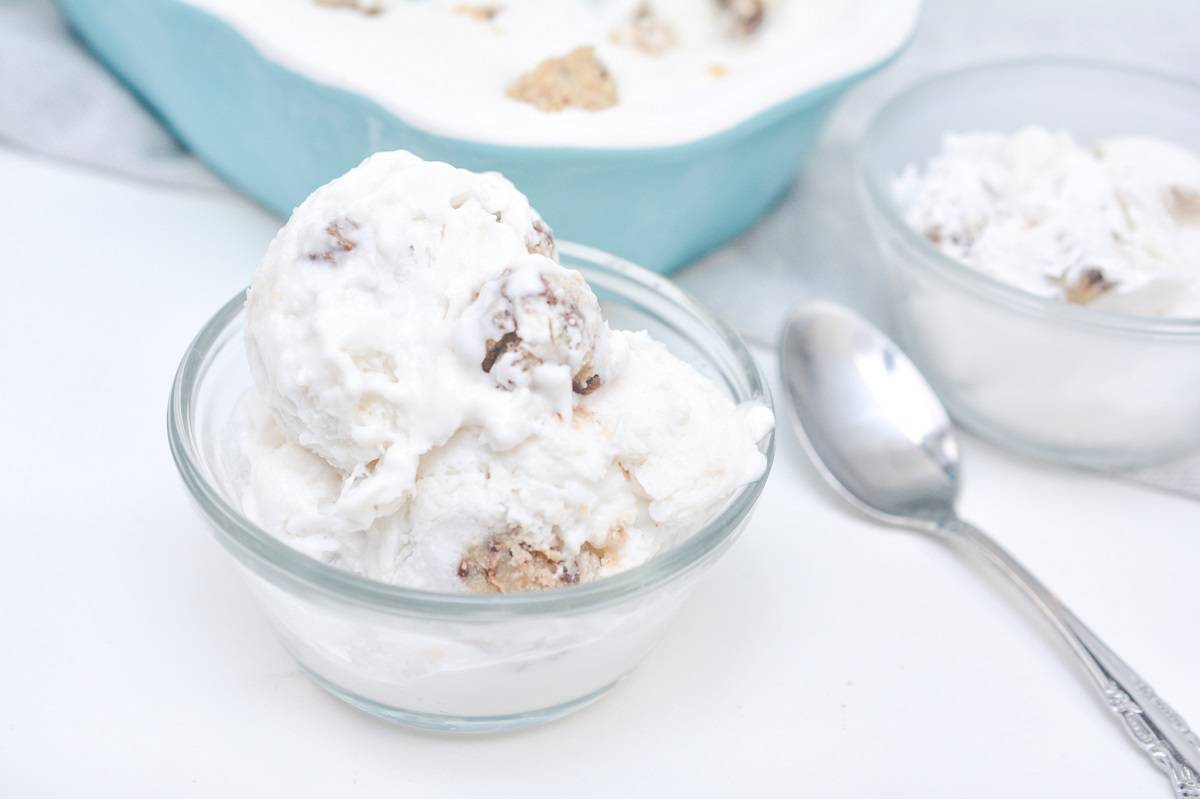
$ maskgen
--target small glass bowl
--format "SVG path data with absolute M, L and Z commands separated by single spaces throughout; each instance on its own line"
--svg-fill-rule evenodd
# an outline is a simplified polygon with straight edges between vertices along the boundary
M 1140 317 L 1099 311 L 1025 293 L 949 258 L 907 225 L 891 191 L 891 181 L 909 163 L 923 163 L 939 150 L 945 132 L 1012 131 L 1029 124 L 1070 131 L 1083 144 L 1111 135 L 1150 135 L 1193 148 L 1200 139 L 1200 85 L 1142 70 L 1069 59 L 1035 59 L 973 67 L 928 79 L 893 99 L 877 114 L 860 143 L 856 167 L 858 188 L 890 282 L 893 323 L 903 344 L 959 422 L 997 443 L 1056 461 L 1099 468 L 1125 468 L 1161 461 L 1200 448 L 1200 319 Z
M 228 470 L 229 427 L 238 399 L 252 384 L 243 349 L 243 293 L 230 300 L 201 330 L 183 357 L 172 388 L 168 420 L 169 442 L 183 480 L 222 544 L 237 560 L 260 604 L 288 650 L 318 684 L 353 706 L 401 724 L 443 732 L 484 732 L 523 727 L 559 718 L 597 699 L 637 665 L 656 642 L 701 573 L 725 552 L 746 524 L 767 479 L 773 454 L 773 433 L 759 443 L 768 460 L 763 476 L 740 490 L 713 519 L 687 539 L 644 564 L 588 584 L 534 593 L 487 595 L 433 593 L 372 581 L 309 558 L 254 524 L 241 513 Z M 560 242 L 561 263 L 579 270 L 598 294 L 613 328 L 646 329 L 739 402 L 752 400 L 771 406 L 770 391 L 754 360 L 734 332 L 665 279 L 606 253 Z

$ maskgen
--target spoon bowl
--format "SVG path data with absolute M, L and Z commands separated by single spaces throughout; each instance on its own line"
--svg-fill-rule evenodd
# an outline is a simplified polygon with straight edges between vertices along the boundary
M 852 311 L 832 303 L 816 302 L 798 307 L 788 318 L 780 345 L 784 386 L 795 427 L 814 461 L 834 487 L 855 506 L 876 519 L 900 526 L 934 526 L 952 515 L 959 489 L 959 452 L 950 420 L 931 388 L 910 361 L 893 342 Z

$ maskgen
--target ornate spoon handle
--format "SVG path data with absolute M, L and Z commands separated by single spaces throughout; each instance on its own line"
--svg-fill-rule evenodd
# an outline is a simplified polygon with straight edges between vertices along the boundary
M 1059 631 L 1085 666 L 1105 703 L 1118 717 L 1132 739 L 1170 779 L 1177 797 L 1181 799 L 1200 799 L 1200 738 L 1190 730 L 1183 718 L 1158 696 L 1144 680 L 1105 644 L 1033 575 L 981 530 L 955 517 L 942 523 L 939 528 L 952 541 L 969 543 L 992 564 L 1019 586 Z

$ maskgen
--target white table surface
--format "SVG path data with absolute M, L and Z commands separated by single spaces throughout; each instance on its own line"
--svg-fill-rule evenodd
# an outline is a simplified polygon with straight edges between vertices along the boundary
M 278 222 L 237 196 L 140 185 L 0 149 L 0 233 L 4 287 L 0 292 L 0 541 L 0 796 L 554 796 L 664 796 L 1167 797 L 1166 783 L 1093 697 L 1066 650 L 1004 589 L 986 581 L 933 541 L 875 528 L 851 515 L 819 485 L 787 431 L 782 432 L 773 478 L 743 539 L 705 579 L 666 638 L 639 671 L 600 704 L 542 729 L 495 737 L 454 739 L 407 732 L 345 707 L 309 682 L 275 640 L 225 554 L 191 506 L 166 449 L 164 422 L 169 379 L 190 337 L 216 308 L 244 284 Z M 1034 464 L 966 437 L 965 513 L 994 531 L 1186 715 L 1200 721 L 1200 636 L 1195 635 L 1200 559 L 1200 503 L 1111 479 Z

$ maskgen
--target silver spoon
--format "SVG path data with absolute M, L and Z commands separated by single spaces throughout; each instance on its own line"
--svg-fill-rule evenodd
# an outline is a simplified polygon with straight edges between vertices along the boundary
M 862 512 L 878 521 L 937 535 L 986 560 L 1022 589 L 1065 639 L 1087 670 L 1103 702 L 1115 713 L 1136 744 L 1169 776 L 1177 797 L 1200 799 L 1200 740 L 1162 699 L 1035 577 L 986 534 L 958 517 L 955 506 L 959 490 L 960 462 L 952 427 L 943 406 L 915 367 L 892 341 L 850 310 L 819 301 L 799 307 L 786 321 L 780 346 L 782 376 L 797 432 L 818 469 L 839 493 Z

